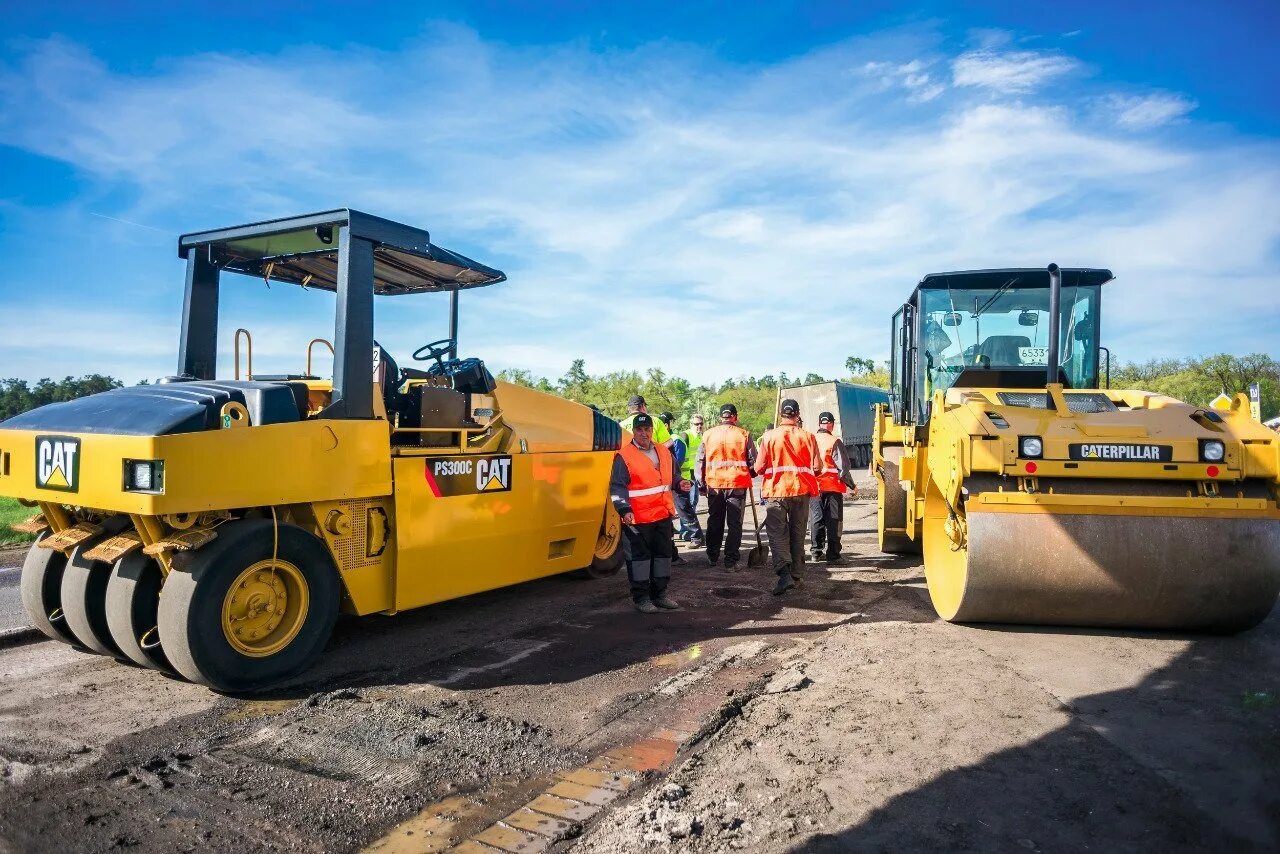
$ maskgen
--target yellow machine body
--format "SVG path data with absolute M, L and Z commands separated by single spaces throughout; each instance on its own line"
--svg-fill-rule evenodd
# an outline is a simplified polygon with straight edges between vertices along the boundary
M 872 467 L 880 488 L 878 528 L 882 550 L 893 553 L 922 553 L 930 597 L 939 616 L 952 621 L 1239 631 L 1264 620 L 1280 592 L 1280 437 L 1251 418 L 1247 398 L 1239 394 L 1229 410 L 1211 412 L 1162 395 L 1133 390 L 1065 386 L 1041 380 L 1038 391 L 1016 367 L 969 370 L 983 343 L 966 352 L 956 385 L 933 391 L 915 417 L 896 417 L 890 405 L 876 406 Z M 1014 281 L 1027 271 L 981 271 L 970 274 L 937 274 L 954 282 L 967 275 Z M 964 380 L 1001 375 L 1020 378 L 1018 386 L 971 385 Z M 1007 299 L 1017 314 L 1017 291 L 984 289 L 980 300 Z M 927 331 L 941 352 L 940 323 Z M 969 322 L 950 309 L 949 327 Z M 910 374 L 909 354 L 897 364 Z M 909 376 L 898 395 L 911 394 Z M 945 297 L 962 305 L 956 289 Z
M 594 412 L 584 406 L 519 386 L 500 383 L 491 398 L 477 400 L 495 414 L 485 417 L 496 429 L 477 429 L 458 444 L 430 448 L 391 445 L 394 426 L 387 420 L 317 420 L 161 436 L 58 433 L 57 439 L 78 443 L 65 478 L 74 478 L 74 491 L 37 487 L 39 431 L 0 429 L 0 494 L 39 506 L 55 534 L 85 512 L 99 521 L 116 514 L 148 521 L 155 537 L 138 525 L 144 540 L 181 530 L 204 514 L 268 507 L 324 539 L 340 571 L 348 610 L 358 614 L 403 610 L 587 566 L 597 552 L 613 451 L 593 451 Z M 127 460 L 159 460 L 164 462 L 164 493 L 149 494 L 123 490 L 124 467 Z

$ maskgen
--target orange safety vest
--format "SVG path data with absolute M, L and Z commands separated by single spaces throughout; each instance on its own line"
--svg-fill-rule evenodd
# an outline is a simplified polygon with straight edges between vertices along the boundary
M 756 467 L 765 466 L 758 471 L 762 476 L 761 495 L 766 498 L 776 498 L 817 495 L 819 491 L 814 469 L 821 463 L 813 435 L 797 425 L 782 425 L 769 431 L 762 437 Z
M 673 456 L 664 446 L 654 445 L 660 462 L 656 468 L 651 459 L 631 441 L 621 447 L 620 453 L 631 477 L 628 486 L 628 502 L 638 524 L 660 521 L 675 517 L 675 507 L 671 489 L 673 477 Z
M 749 436 L 747 429 L 731 424 L 721 424 L 708 429 L 702 436 L 705 465 L 705 483 L 708 488 L 727 489 L 746 489 L 752 484 L 747 459 Z
M 840 440 L 829 432 L 821 430 L 813 435 L 819 451 L 821 462 L 821 469 L 817 475 L 818 487 L 821 492 L 830 492 L 843 494 L 847 493 L 847 485 L 841 480 L 839 471 L 834 460 L 833 451 L 836 445 Z

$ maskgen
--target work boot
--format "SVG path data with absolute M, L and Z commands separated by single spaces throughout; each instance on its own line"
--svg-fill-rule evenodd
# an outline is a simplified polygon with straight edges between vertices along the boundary
M 788 590 L 795 586 L 792 576 L 788 573 L 779 576 L 778 580 L 772 592 L 775 595 L 782 595 Z
M 682 565 L 688 562 L 678 553 L 673 553 L 670 561 L 672 565 Z
M 673 600 L 664 594 L 655 600 L 654 599 L 652 604 L 661 609 L 670 610 L 679 610 L 680 606 Z
M 714 567 L 718 565 L 720 558 L 719 554 L 713 555 L 709 553 L 707 554 L 710 567 Z
M 801 576 L 793 568 L 791 576 L 790 576 L 794 586 L 798 589 L 803 587 L 803 580 Z
M 734 560 L 732 561 L 726 560 L 724 567 L 726 572 L 733 572 L 737 571 L 738 561 Z
M 820 561 L 824 559 L 824 555 L 823 551 L 812 551 L 810 557 L 810 559 L 815 562 Z
M 842 562 L 842 558 L 840 554 L 832 555 L 829 554 L 826 558 L 824 562 L 828 565 L 837 565 Z
M 635 609 L 641 613 L 650 614 L 658 613 L 659 609 L 650 599 L 645 599 L 635 602 Z
M 690 541 L 693 548 L 697 549 L 701 549 L 705 548 L 705 541 L 703 537 L 697 535 L 693 535 Z

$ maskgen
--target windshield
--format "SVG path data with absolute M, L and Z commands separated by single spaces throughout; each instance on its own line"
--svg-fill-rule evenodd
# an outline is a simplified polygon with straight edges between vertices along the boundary
M 935 391 L 949 389 L 963 368 L 1045 368 L 1048 354 L 1048 288 L 1019 288 L 1015 278 L 1000 288 L 974 289 L 926 289 L 921 291 L 920 349 L 926 401 Z M 1060 363 L 1072 388 L 1097 387 L 1098 311 L 1099 285 L 1062 287 Z

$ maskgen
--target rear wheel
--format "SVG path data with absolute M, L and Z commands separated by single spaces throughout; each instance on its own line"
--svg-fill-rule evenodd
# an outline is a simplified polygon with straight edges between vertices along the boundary
M 159 600 L 163 577 L 160 566 L 154 559 L 135 551 L 119 559 L 110 571 L 105 600 L 107 623 L 112 638 L 124 656 L 140 666 L 168 670 L 170 666 L 161 646 L 157 629 Z
M 586 571 L 591 578 L 606 578 L 615 575 L 624 563 L 624 555 L 622 547 L 622 527 L 620 518 L 610 501 L 606 506 L 604 517 L 591 564 Z
M 105 596 L 110 573 L 109 565 L 85 558 L 84 553 L 91 545 L 86 543 L 76 547 L 68 558 L 62 579 L 61 600 L 67 626 L 78 641 L 89 650 L 103 655 L 118 656 L 120 652 L 111 636 L 107 623 Z
M 921 554 L 921 544 L 905 534 L 908 495 L 900 484 L 900 462 L 904 452 L 902 446 L 882 446 L 883 463 L 881 471 L 876 474 L 879 481 L 878 506 L 878 521 L 879 545 L 882 552 L 893 554 Z
M 62 608 L 62 579 L 67 560 L 61 552 L 40 548 L 39 543 L 50 535 L 46 532 L 38 537 L 27 553 L 21 574 L 20 593 L 27 615 L 33 627 L 52 639 L 75 644 L 76 638 L 67 625 Z
M 263 689 L 308 667 L 329 640 L 336 619 L 340 596 L 340 583 L 336 567 L 326 547 L 312 535 L 293 525 L 278 525 L 278 534 L 271 520 L 246 520 L 223 525 L 215 542 L 195 553 L 188 567 L 172 571 L 165 580 L 158 611 L 159 636 L 172 668 L 189 679 L 220 691 L 245 692 Z

